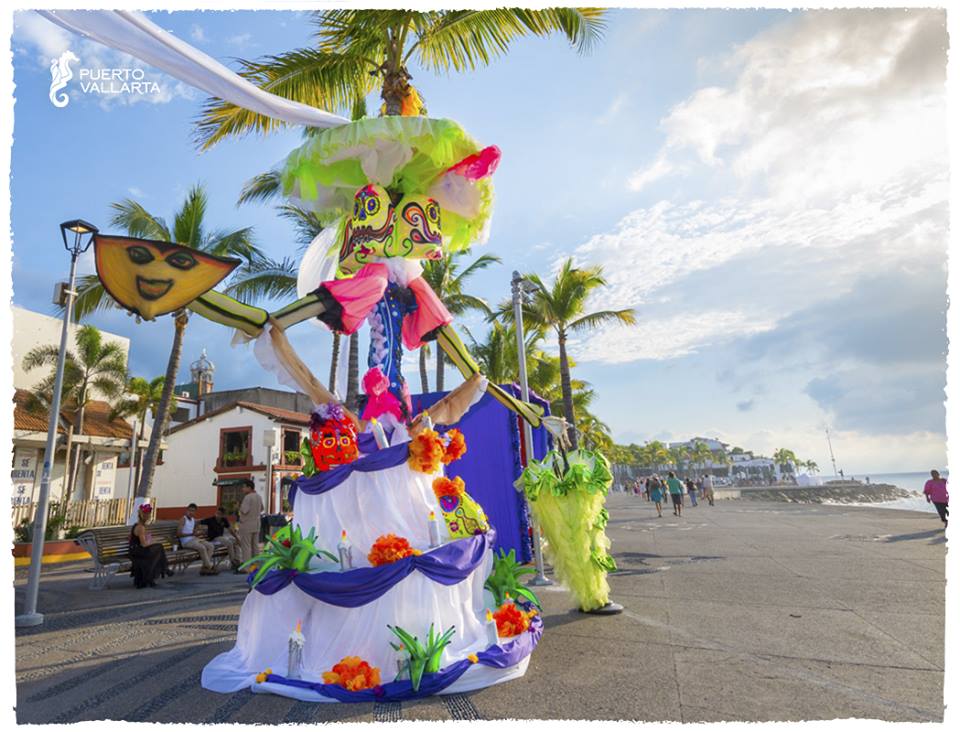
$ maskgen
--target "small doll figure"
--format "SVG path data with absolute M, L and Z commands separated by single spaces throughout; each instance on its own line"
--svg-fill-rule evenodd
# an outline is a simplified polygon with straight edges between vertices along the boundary
M 310 448 L 317 471 L 326 471 L 333 467 L 349 463 L 358 459 L 359 455 L 357 435 L 355 425 L 340 404 L 336 403 L 321 404 L 315 409 L 311 417 L 310 430 Z

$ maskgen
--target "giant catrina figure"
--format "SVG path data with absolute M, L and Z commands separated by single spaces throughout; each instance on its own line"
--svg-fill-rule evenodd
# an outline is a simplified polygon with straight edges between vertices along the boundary
M 287 158 L 281 173 L 285 194 L 329 224 L 306 253 L 298 277 L 299 300 L 270 314 L 211 289 L 220 279 L 199 282 L 200 273 L 227 275 L 228 260 L 201 260 L 195 251 L 169 244 L 161 253 L 127 239 L 125 256 L 107 250 L 119 245 L 109 237 L 96 238 L 98 274 L 111 295 L 127 308 L 147 318 L 185 306 L 209 319 L 236 328 L 248 338 L 260 338 L 267 326 L 281 330 L 314 317 L 339 334 L 353 334 L 366 320 L 371 328 L 367 381 L 377 397 L 368 401 L 363 417 L 391 414 L 403 423 L 411 420 L 410 398 L 401 370 L 402 346 L 413 350 L 434 339 L 467 379 L 480 371 L 451 325 L 453 318 L 422 276 L 421 260 L 439 259 L 445 251 L 460 251 L 484 239 L 492 210 L 493 188 L 490 180 L 501 155 L 496 147 L 481 148 L 453 121 L 414 117 L 373 117 L 319 132 Z M 491 383 L 486 388 L 499 401 L 536 427 L 541 424 L 542 408 L 518 400 Z M 171 275 L 160 277 L 161 260 Z M 197 263 L 185 270 L 187 255 Z M 181 265 L 173 251 L 183 252 Z

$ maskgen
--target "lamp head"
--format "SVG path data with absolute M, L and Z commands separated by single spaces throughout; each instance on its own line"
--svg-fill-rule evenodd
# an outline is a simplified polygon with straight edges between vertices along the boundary
M 61 232 L 65 248 L 75 256 L 86 251 L 92 242 L 93 236 L 98 233 L 97 227 L 81 219 L 77 219 L 64 222 L 60 224 Z M 69 237 L 72 237 L 72 243 Z

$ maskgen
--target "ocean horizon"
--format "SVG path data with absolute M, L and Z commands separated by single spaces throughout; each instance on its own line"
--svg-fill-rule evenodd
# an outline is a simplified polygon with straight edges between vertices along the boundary
M 893 485 L 905 490 L 911 491 L 914 495 L 889 501 L 870 503 L 851 503 L 842 505 L 886 508 L 898 510 L 905 510 L 925 512 L 934 511 L 934 507 L 928 503 L 922 493 L 924 484 L 930 477 L 929 471 L 913 471 L 897 473 L 867 473 L 846 475 L 845 478 L 865 481 L 868 477 L 871 483 L 877 484 L 884 483 Z M 949 480 L 949 471 L 943 470 L 940 474 Z M 824 482 L 835 477 L 823 477 Z

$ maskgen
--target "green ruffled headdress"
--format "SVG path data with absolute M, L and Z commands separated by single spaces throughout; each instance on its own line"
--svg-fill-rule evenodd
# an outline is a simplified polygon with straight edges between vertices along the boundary
M 435 198 L 442 208 L 444 247 L 447 251 L 459 251 L 483 240 L 493 207 L 493 186 L 489 176 L 500 156 L 497 148 L 481 148 L 454 120 L 388 116 L 363 119 L 350 124 L 322 131 L 288 156 L 280 172 L 284 193 L 329 222 L 341 221 L 352 212 L 355 192 L 367 184 L 377 184 L 398 195 L 422 194 Z

